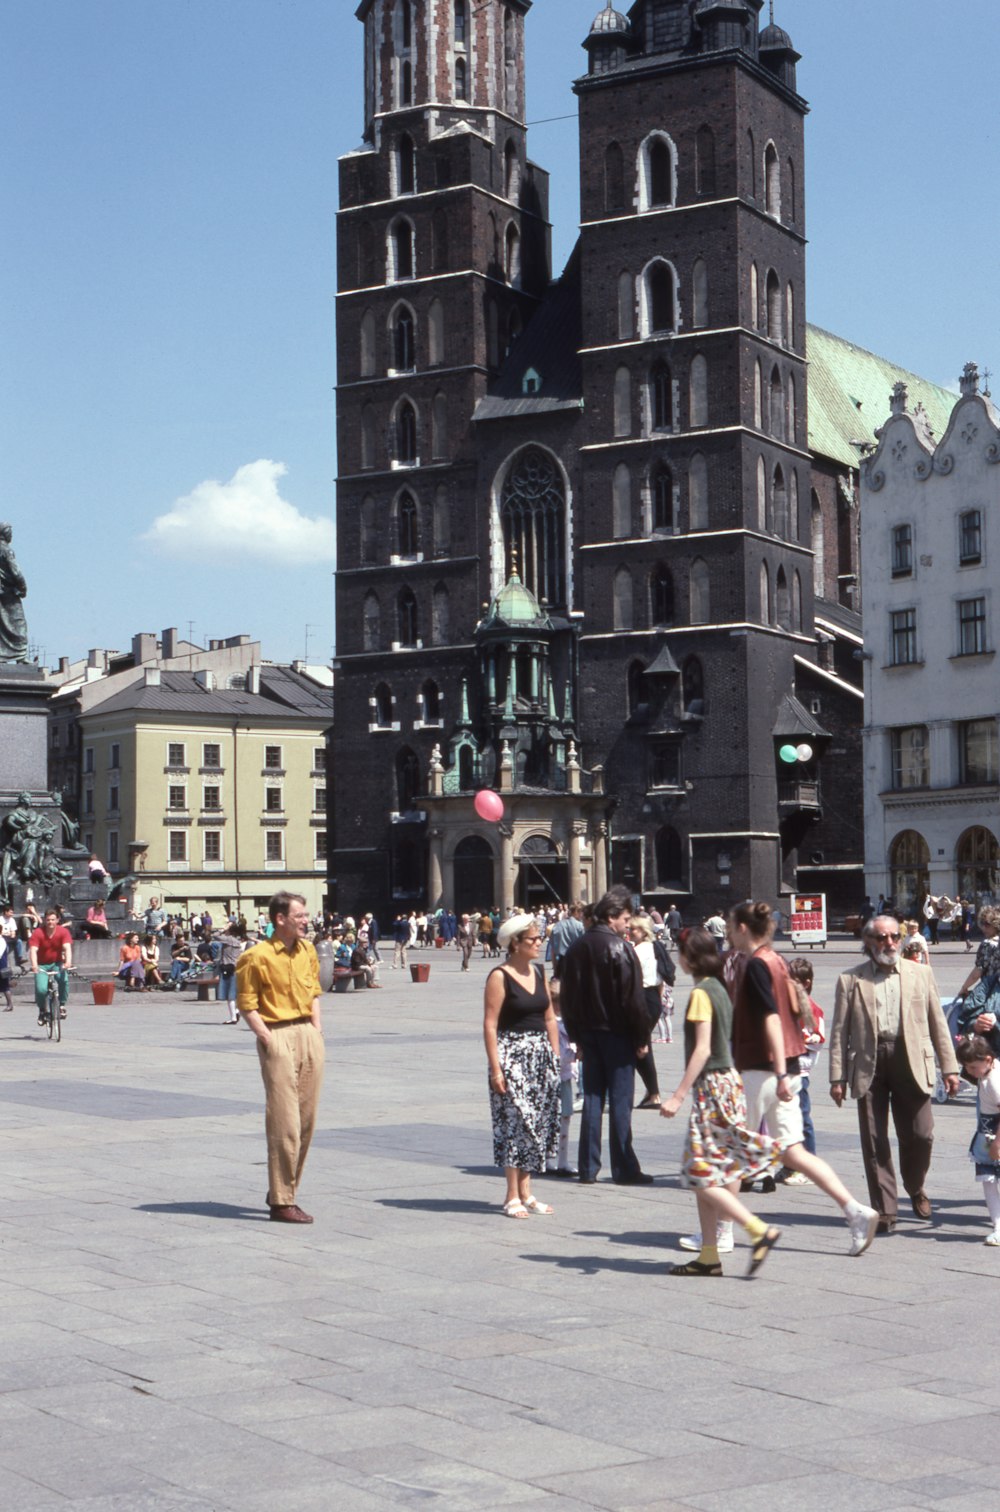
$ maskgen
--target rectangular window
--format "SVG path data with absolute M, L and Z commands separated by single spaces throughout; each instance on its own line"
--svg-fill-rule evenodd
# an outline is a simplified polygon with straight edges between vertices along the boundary
M 186 787 L 182 785 L 171 785 L 168 789 L 168 808 L 171 810 L 186 810 L 187 806 Z
M 174 862 L 185 862 L 187 858 L 187 830 L 171 830 L 169 834 L 169 861 Z
M 183 767 L 186 765 L 185 756 L 185 745 L 182 743 L 168 743 L 168 766 L 173 767 Z
M 985 598 L 979 597 L 958 602 L 959 636 L 959 655 L 975 655 L 986 651 L 986 607 Z
M 88 787 L 84 792 L 83 796 L 84 800 L 84 812 L 88 815 L 93 815 L 94 811 L 94 796 L 93 789 Z
M 53 725 L 51 733 L 51 746 L 54 751 L 60 749 L 61 740 L 60 729 L 58 725 Z
M 203 766 L 207 768 L 217 768 L 221 767 L 221 748 L 219 744 L 215 743 L 205 743 L 203 746 Z
M 93 854 L 93 843 L 94 839 L 93 832 L 86 832 L 83 837 L 83 843 L 84 849 Z
M 325 863 L 327 859 L 327 831 L 318 829 L 315 833 L 315 861 Z
M 109 811 L 116 812 L 119 808 L 119 787 L 116 785 L 110 785 L 108 791 L 108 807 Z
M 327 805 L 327 790 L 325 786 L 320 787 L 318 786 L 314 788 L 313 812 L 325 812 Z
M 222 858 L 222 839 L 221 832 L 207 830 L 203 832 L 204 858 L 206 862 L 220 862 Z
M 267 830 L 265 834 L 265 857 L 268 862 L 280 862 L 283 858 L 283 830 Z
M 916 610 L 911 608 L 892 612 L 890 616 L 891 642 L 891 665 L 905 665 L 917 662 L 916 625 Z
M 94 771 L 94 752 L 93 748 L 85 748 L 84 753 L 84 762 L 83 769 L 85 773 L 92 774 Z
M 110 769 L 115 770 L 119 769 L 121 764 L 120 757 L 120 743 L 115 742 L 110 745 L 110 754 L 109 765 Z
M 217 810 L 221 809 L 221 787 L 213 785 L 206 785 L 203 789 L 203 808 L 206 810 Z
M 654 788 L 677 788 L 680 783 L 680 747 L 675 741 L 652 748 L 650 759 L 650 786 Z
M 959 782 L 964 785 L 995 784 L 998 780 L 997 741 L 997 729 L 995 719 L 983 719 L 964 722 L 958 725 L 959 741 Z
M 891 535 L 891 574 L 893 578 L 908 577 L 912 575 L 913 564 L 912 551 L 912 527 L 908 524 L 902 524 L 893 528 Z
M 972 565 L 980 563 L 982 559 L 982 518 L 981 511 L 977 509 L 964 512 L 960 518 L 960 565 Z
M 265 811 L 272 813 L 278 813 L 283 811 L 283 789 L 279 786 L 268 786 L 265 791 Z
M 282 747 L 277 745 L 266 745 L 264 752 L 264 767 L 269 770 L 282 770 Z
M 929 786 L 929 751 L 927 726 L 902 727 L 891 731 L 892 777 L 892 788 L 896 790 Z
M 108 865 L 115 868 L 119 862 L 119 835 L 117 831 L 110 830 L 107 835 L 108 853 Z
M 317 772 L 325 772 L 327 769 L 327 752 L 325 747 L 314 748 L 313 759 L 313 770 Z

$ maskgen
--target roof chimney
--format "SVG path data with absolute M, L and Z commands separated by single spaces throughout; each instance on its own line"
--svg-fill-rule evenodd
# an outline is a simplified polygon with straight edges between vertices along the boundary
M 194 673 L 195 681 L 198 686 L 207 691 L 213 691 L 216 685 L 215 676 L 213 671 L 209 669 L 200 669 Z
M 161 640 L 161 654 L 164 659 L 177 657 L 177 637 L 178 633 L 176 628 L 163 629 Z
M 147 666 L 144 670 L 144 687 L 159 687 L 161 684 L 161 673 L 159 667 L 153 667 Z

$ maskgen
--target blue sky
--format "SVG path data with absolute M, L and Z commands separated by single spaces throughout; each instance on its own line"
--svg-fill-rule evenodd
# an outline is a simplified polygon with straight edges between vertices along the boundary
M 32 642 L 47 660 L 129 642 L 133 632 L 176 625 L 199 640 L 248 631 L 274 659 L 333 652 L 334 242 L 338 155 L 358 144 L 361 122 L 361 29 L 351 0 L 4 0 L 0 18 L 0 451 L 5 486 L 0 518 L 9 518 L 30 593 L 26 606 Z M 952 384 L 966 360 L 999 368 L 994 74 L 1000 31 L 998 0 L 778 0 L 776 15 L 803 55 L 798 84 L 813 108 L 807 123 L 808 318 L 939 382 Z M 529 22 L 529 119 L 573 115 L 572 79 L 586 64 L 580 47 L 600 0 L 537 0 Z M 552 172 L 555 263 L 565 259 L 576 231 L 576 120 L 535 125 L 531 156 Z

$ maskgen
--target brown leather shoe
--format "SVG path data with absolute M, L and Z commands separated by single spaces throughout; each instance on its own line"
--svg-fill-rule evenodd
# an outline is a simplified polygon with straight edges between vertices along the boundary
M 878 1235 L 893 1235 L 896 1231 L 896 1217 L 881 1216 L 878 1220 L 877 1231 Z
M 304 1212 L 298 1205 L 290 1205 L 270 1206 L 270 1221 L 297 1224 L 311 1224 L 315 1221 L 312 1216 Z
M 932 1217 L 932 1209 L 930 1200 L 925 1192 L 922 1190 L 911 1196 L 911 1203 L 915 1216 L 922 1221 L 930 1221 Z

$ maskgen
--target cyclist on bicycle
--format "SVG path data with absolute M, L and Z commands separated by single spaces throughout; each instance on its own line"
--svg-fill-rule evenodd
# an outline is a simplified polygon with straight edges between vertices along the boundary
M 47 1000 L 49 973 L 54 968 L 57 974 L 60 1016 L 65 1019 L 69 988 L 68 972 L 72 965 L 72 937 L 68 929 L 61 925 L 59 911 L 53 908 L 46 910 L 41 927 L 34 930 L 29 938 L 29 956 L 31 969 L 34 974 L 35 999 L 39 1015 L 38 1022 L 41 1027 L 47 1022 Z

